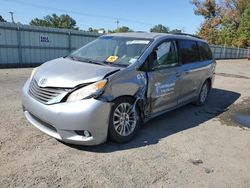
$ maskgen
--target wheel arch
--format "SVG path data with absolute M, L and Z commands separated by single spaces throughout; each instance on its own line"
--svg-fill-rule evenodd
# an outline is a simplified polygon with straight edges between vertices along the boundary
M 209 86 L 209 92 L 211 90 L 212 86 L 212 78 L 210 77 L 208 78 L 207 78 L 203 84 L 206 82 L 208 82 Z
M 139 110 L 140 114 L 140 117 L 142 121 L 144 118 L 144 112 L 143 105 L 144 107 L 143 102 L 144 99 L 138 98 L 134 96 L 130 95 L 122 95 L 120 96 L 119 96 L 115 98 L 111 101 L 113 104 L 118 100 L 122 98 L 127 98 L 133 100 L 133 102 L 136 102 L 136 104 Z

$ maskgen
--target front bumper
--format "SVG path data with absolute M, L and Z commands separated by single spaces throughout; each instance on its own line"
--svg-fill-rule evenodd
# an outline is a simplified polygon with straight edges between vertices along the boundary
M 75 102 L 68 102 L 49 105 L 46 105 L 39 102 L 32 97 L 28 94 L 30 79 L 25 84 L 22 91 L 22 102 L 24 110 L 24 113 L 28 121 L 34 126 L 45 133 L 57 139 L 67 143 L 85 145 L 96 145 L 105 142 L 107 138 L 109 119 L 109 115 L 111 107 L 111 103 L 104 102 L 94 99 L 88 99 Z M 91 135 L 88 137 L 83 136 L 76 133 L 78 131 L 82 131 L 84 130 L 89 131 Z

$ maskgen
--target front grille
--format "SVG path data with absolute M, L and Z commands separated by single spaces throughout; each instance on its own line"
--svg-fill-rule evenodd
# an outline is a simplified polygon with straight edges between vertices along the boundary
M 47 103 L 54 98 L 61 94 L 66 92 L 66 90 L 61 88 L 59 88 L 47 87 L 43 88 L 39 86 L 35 79 L 32 79 L 32 80 L 29 87 L 29 92 L 33 98 L 34 97 L 37 100 L 41 102 L 46 104 Z

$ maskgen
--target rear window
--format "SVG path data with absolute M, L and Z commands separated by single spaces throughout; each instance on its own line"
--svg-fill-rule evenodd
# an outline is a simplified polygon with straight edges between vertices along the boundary
M 203 61 L 208 60 L 212 60 L 212 53 L 210 49 L 210 48 L 207 43 L 202 42 L 198 42 L 199 49 L 200 53 L 201 60 Z
M 183 64 L 195 62 L 200 61 L 200 59 L 198 47 L 196 42 L 195 41 L 187 40 L 180 40 L 179 42 L 180 56 Z

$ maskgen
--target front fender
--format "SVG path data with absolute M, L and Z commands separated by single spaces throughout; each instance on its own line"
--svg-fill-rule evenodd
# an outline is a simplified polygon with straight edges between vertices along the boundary
M 121 96 L 132 96 L 136 98 L 144 99 L 146 90 L 147 88 L 147 76 L 145 72 L 132 70 L 126 69 L 122 70 L 117 73 L 108 77 L 109 81 L 103 93 L 99 98 L 99 99 L 107 101 L 112 101 L 117 98 Z

